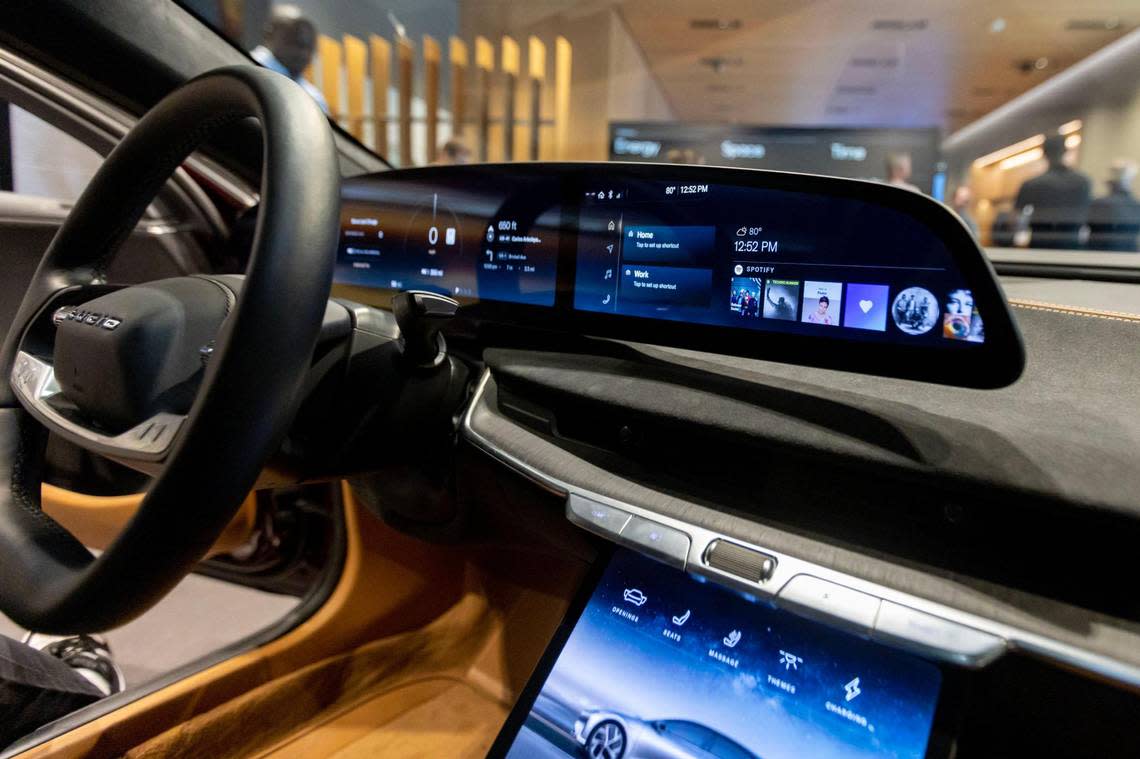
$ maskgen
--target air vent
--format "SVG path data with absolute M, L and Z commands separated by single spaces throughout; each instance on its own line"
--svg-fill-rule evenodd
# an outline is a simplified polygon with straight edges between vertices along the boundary
M 689 25 L 691 29 L 704 30 L 708 30 L 731 31 L 741 29 L 742 23 L 740 19 L 695 18 L 690 20 Z
M 1119 29 L 1122 25 L 1120 19 L 1115 17 L 1099 19 L 1071 19 L 1066 22 L 1065 29 L 1071 31 L 1111 31 Z
M 928 20 L 923 18 L 921 19 L 874 19 L 871 23 L 871 29 L 878 31 L 919 31 L 928 28 Z
M 846 106 L 833 105 L 826 108 L 826 113 L 829 115 L 845 115 L 851 112 L 851 109 Z
M 866 96 L 875 94 L 877 87 L 870 85 L 838 85 L 835 91 L 837 94 L 846 95 Z

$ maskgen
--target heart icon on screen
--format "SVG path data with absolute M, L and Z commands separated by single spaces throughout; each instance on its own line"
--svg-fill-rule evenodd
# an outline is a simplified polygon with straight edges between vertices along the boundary
M 858 305 L 864 314 L 868 313 L 874 305 L 872 300 L 864 299 L 859 301 Z

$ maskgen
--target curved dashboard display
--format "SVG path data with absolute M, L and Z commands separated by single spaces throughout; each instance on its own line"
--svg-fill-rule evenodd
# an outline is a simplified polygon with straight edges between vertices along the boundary
M 996 282 L 976 243 L 950 211 L 922 195 L 874 183 L 772 172 L 696 167 L 608 164 L 519 164 L 398 170 L 345 182 L 336 278 L 339 295 L 380 304 L 394 291 L 423 288 L 458 298 L 474 318 L 725 352 L 771 359 L 974 386 L 1005 385 L 1019 375 L 1023 361 L 1020 341 Z

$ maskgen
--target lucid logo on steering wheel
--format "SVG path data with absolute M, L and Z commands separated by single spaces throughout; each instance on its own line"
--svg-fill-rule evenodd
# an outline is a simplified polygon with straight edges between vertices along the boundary
M 73 321 L 77 323 L 99 327 L 109 331 L 117 328 L 122 323 L 120 319 L 107 315 L 80 309 L 74 309 L 67 307 L 62 307 L 55 312 L 52 317 L 53 324 L 58 326 L 65 321 Z

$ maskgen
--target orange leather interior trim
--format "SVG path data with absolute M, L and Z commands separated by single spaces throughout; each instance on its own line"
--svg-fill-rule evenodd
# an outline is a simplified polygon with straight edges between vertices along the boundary
M 119 496 L 95 496 L 78 493 L 45 483 L 41 489 L 42 510 L 75 535 L 87 548 L 106 549 L 136 512 L 143 499 L 143 494 Z M 248 542 L 256 526 L 257 511 L 255 494 L 251 493 L 211 548 L 210 556 L 234 551 Z
M 330 598 L 314 615 L 282 637 L 195 674 L 20 754 L 24 757 L 90 757 L 117 756 L 164 731 L 212 709 L 263 684 L 325 658 L 347 651 L 371 640 L 420 627 L 456 603 L 462 592 L 463 557 L 459 549 L 423 543 L 388 528 L 356 502 L 345 484 L 346 555 L 342 575 Z
M 126 753 L 127 759 L 195 759 L 199 757 L 271 757 L 277 759 L 338 756 L 344 759 L 375 756 L 483 757 L 563 615 L 586 566 L 583 562 L 516 550 L 482 551 L 473 547 L 470 560 L 464 565 L 464 594 L 454 605 L 425 626 L 367 643 L 354 650 L 324 660 L 264 684 L 159 735 Z
M 329 759 L 367 759 L 371 757 L 447 757 L 451 759 L 476 759 L 484 757 L 506 718 L 511 706 L 490 698 L 461 678 L 437 676 L 397 687 L 379 694 L 325 726 L 301 735 L 294 741 L 257 756 L 267 759 L 304 759 L 317 756 Z

